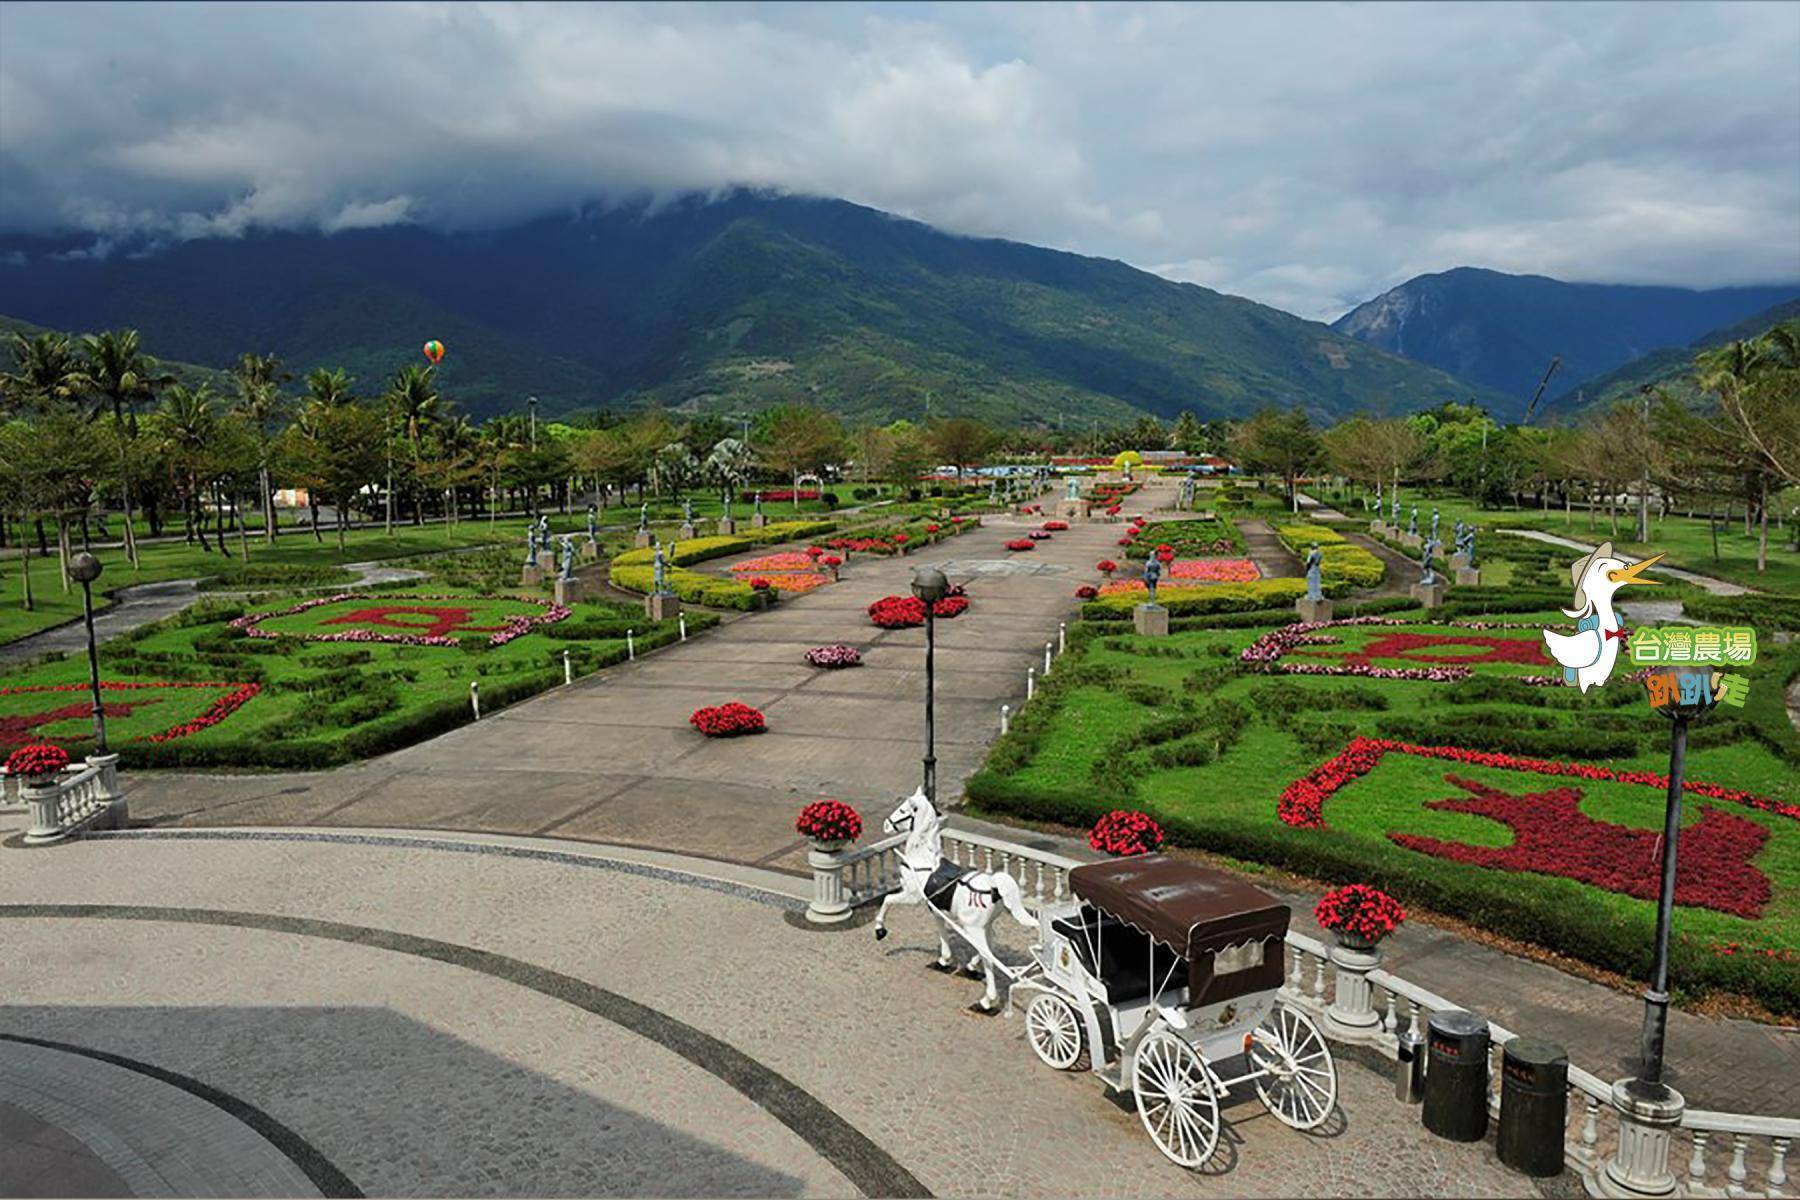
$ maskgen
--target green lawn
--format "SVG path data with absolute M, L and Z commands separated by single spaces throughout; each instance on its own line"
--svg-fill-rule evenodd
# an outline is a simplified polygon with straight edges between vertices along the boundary
M 1454 859 L 1514 845 L 1515 836 L 1500 819 L 1429 804 L 1474 801 L 1450 776 L 1502 792 L 1543 820 L 1555 788 L 1580 789 L 1579 814 L 1607 824 L 1575 857 L 1577 872 L 1621 858 L 1622 879 L 1642 882 L 1655 856 L 1631 830 L 1660 830 L 1664 789 L 1642 783 L 1586 779 L 1392 753 L 1323 802 L 1323 828 L 1295 827 L 1277 817 L 1284 790 L 1342 752 L 1357 736 L 1650 773 L 1667 771 L 1667 722 L 1647 709 L 1641 688 L 1620 682 L 1585 696 L 1561 685 L 1533 686 L 1516 677 L 1549 669 L 1526 661 L 1538 639 L 1535 630 L 1457 630 L 1408 618 L 1409 624 L 1335 628 L 1341 642 L 1295 647 L 1281 662 L 1333 665 L 1400 634 L 1519 640 L 1512 649 L 1461 644 L 1431 648 L 1392 646 L 1369 664 L 1389 668 L 1429 667 L 1418 656 L 1495 655 L 1459 682 L 1246 673 L 1237 655 L 1277 625 L 1187 631 L 1157 640 L 1084 624 L 1070 653 L 967 788 L 976 809 L 1084 825 L 1114 807 L 1139 807 L 1155 816 L 1177 841 L 1291 869 L 1331 882 L 1373 882 L 1412 902 L 1641 978 L 1647 970 L 1655 905 L 1628 892 L 1562 875 Z M 1800 1013 L 1800 820 L 1740 803 L 1692 797 L 1684 817 L 1692 826 L 1709 806 L 1729 836 L 1767 838 L 1748 862 L 1769 881 L 1770 895 L 1753 916 L 1687 903 L 1677 910 L 1676 979 L 1687 996 L 1716 987 L 1754 996 L 1776 1012 Z M 1781 704 L 1781 685 L 1800 670 L 1800 647 L 1768 648 L 1753 674 L 1751 704 L 1693 729 L 1687 778 L 1748 791 L 1787 805 L 1800 804 L 1800 744 Z M 1725 880 L 1730 856 L 1710 831 L 1689 850 L 1698 864 L 1718 852 Z M 1465 848 L 1436 854 L 1397 844 L 1391 835 L 1433 838 Z M 1542 624 L 1561 616 L 1544 612 L 1503 618 Z M 1552 833 L 1549 853 L 1569 842 Z
M 562 683 L 564 651 L 578 676 L 626 658 L 625 631 L 633 630 L 640 653 L 677 638 L 676 622 L 650 622 L 637 607 L 607 602 L 582 602 L 561 622 L 538 625 L 498 647 L 488 643 L 510 615 L 542 616 L 545 606 L 505 595 L 466 593 L 437 586 L 371 592 L 258 623 L 271 637 L 250 637 L 227 623 L 247 611 L 242 603 L 209 601 L 171 620 L 110 641 L 101 650 L 101 672 L 104 683 L 179 685 L 104 689 L 110 741 L 130 767 L 178 765 L 308 767 L 351 761 L 424 739 L 469 720 L 469 684 L 479 681 L 485 712 Z M 75 754 L 90 747 L 91 728 L 86 715 L 86 660 L 75 656 L 10 675 L 0 696 L 0 751 L 45 738 L 60 740 Z M 242 703 L 216 723 L 168 740 L 152 740 L 202 714 L 216 701 L 234 696 Z M 321 634 L 358 636 L 359 632 L 383 635 L 453 637 L 451 645 L 305 640 Z M 260 600 L 250 612 L 283 611 L 314 597 L 292 594 Z M 687 617 L 690 632 L 712 626 L 717 617 L 695 612 Z

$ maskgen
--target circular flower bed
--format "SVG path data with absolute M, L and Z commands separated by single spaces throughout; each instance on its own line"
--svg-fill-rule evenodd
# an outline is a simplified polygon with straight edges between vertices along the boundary
M 1005 543 L 1005 548 L 1011 552 L 1030 551 L 1035 549 L 1035 542 L 1029 539 L 1022 538 L 1011 540 Z
M 1114 810 L 1099 819 L 1092 828 L 1088 840 L 1090 846 L 1094 849 L 1118 856 L 1131 856 L 1152 853 L 1163 844 L 1164 836 L 1160 827 L 1151 817 L 1140 811 Z
M 925 619 L 924 602 L 914 596 L 888 596 L 874 602 L 866 609 L 871 620 L 878 627 L 890 629 L 923 625 Z
M 1089 584 L 1079 585 L 1075 592 L 1076 598 L 1086 600 L 1096 599 L 1098 591 L 1094 585 Z
M 1067 522 L 1062 520 L 1050 520 L 1043 523 L 1042 528 L 1047 531 L 1059 532 L 1068 530 L 1069 526 Z
M 835 800 L 823 800 L 810 803 L 803 807 L 796 819 L 795 828 L 797 833 L 814 841 L 839 844 L 855 840 L 862 834 L 862 822 L 860 816 L 851 806 Z
M 1351 884 L 1326 893 L 1315 906 L 1314 915 L 1320 926 L 1337 934 L 1345 940 L 1372 946 L 1389 934 L 1404 920 L 1404 911 L 1392 897 L 1373 887 L 1361 884 Z
M 5 763 L 8 774 L 33 779 L 53 775 L 67 767 L 70 761 L 68 753 L 58 745 L 40 743 L 22 747 L 12 752 Z
M 453 647 L 461 645 L 460 633 L 487 633 L 489 646 L 501 646 L 541 626 L 566 619 L 572 610 L 547 600 L 507 596 L 504 602 L 538 606 L 542 612 L 505 614 L 498 626 L 470 624 L 476 611 L 497 601 L 477 596 L 449 594 L 398 594 L 381 602 L 372 594 L 348 592 L 305 600 L 287 609 L 248 614 L 229 621 L 228 628 L 242 631 L 248 637 L 269 639 L 287 637 L 320 642 L 350 642 Z M 367 606 L 323 621 L 319 624 L 357 626 L 337 633 L 306 629 L 289 632 L 262 629 L 262 623 L 349 601 L 360 601 Z M 425 623 L 400 618 L 408 616 L 425 617 Z M 459 603 L 421 604 L 422 601 Z
M 806 660 L 815 667 L 837 669 L 857 666 L 861 665 L 860 651 L 850 646 L 839 644 L 810 648 L 805 653 Z
M 707 737 L 732 737 L 765 732 L 766 726 L 765 718 L 758 709 L 733 700 L 721 706 L 705 707 L 695 711 L 690 718 L 690 723 Z

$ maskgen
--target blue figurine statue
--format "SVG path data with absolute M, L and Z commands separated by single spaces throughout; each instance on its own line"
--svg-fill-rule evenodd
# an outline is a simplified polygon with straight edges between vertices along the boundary
M 1434 567 L 1434 560 L 1438 547 L 1438 542 L 1433 539 L 1424 542 L 1422 550 L 1422 559 L 1421 563 L 1422 573 L 1420 581 L 1421 586 L 1431 586 L 1437 582 Z
M 1465 542 L 1465 523 L 1459 519 L 1454 526 L 1453 537 L 1454 552 L 1459 554 L 1466 553 Z
M 1466 553 L 1470 569 L 1478 567 L 1476 541 L 1477 528 L 1471 524 L 1467 529 L 1466 538 Z
M 647 532 L 648 528 L 647 515 L 648 506 L 647 502 L 640 504 L 640 520 L 638 528 L 639 532 Z
M 1409 514 L 1407 530 L 1406 531 L 1409 536 L 1417 536 L 1417 529 L 1418 509 L 1416 504 L 1411 507 Z
M 684 499 L 684 523 L 690 526 L 694 525 L 694 513 L 691 498 L 689 499 Z
M 587 539 L 590 544 L 597 542 L 597 510 L 595 505 L 591 503 L 587 507 L 587 518 L 586 522 L 587 534 Z
M 1439 541 L 1439 530 L 1440 514 L 1438 509 L 1434 506 L 1432 512 L 1429 539 L 1435 542 Z
M 573 535 L 562 535 L 560 542 L 561 553 L 560 558 L 561 565 L 559 578 L 564 581 L 569 581 L 573 579 L 573 570 L 575 555 Z
M 1400 519 L 1400 505 L 1399 490 L 1397 486 L 1392 489 L 1391 500 L 1391 519 L 1389 524 L 1398 529 Z
M 1148 595 L 1148 605 L 1156 606 L 1156 593 L 1161 571 L 1161 564 L 1153 553 L 1146 561 L 1143 571 L 1143 579 Z
M 536 562 L 538 549 L 536 524 L 528 523 L 527 530 L 527 540 L 528 546 L 525 566 L 533 566 Z
M 762 494 L 760 490 L 754 493 L 754 515 L 759 517 L 763 515 L 762 504 Z
M 667 595 L 666 576 L 666 562 L 663 547 L 659 539 L 655 544 L 653 556 L 653 585 L 652 594 L 657 595 Z
M 1305 564 L 1306 598 L 1315 603 L 1322 600 L 1322 553 L 1318 544 L 1314 543 L 1311 548 Z

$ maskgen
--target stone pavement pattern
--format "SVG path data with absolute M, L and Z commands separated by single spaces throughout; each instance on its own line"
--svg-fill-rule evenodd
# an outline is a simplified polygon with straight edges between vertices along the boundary
M 779 904 L 662 877 L 446 849 L 264 840 L 178 840 L 123 837 L 89 840 L 38 852 L 0 848 L 0 1032 L 89 1046 L 190 1076 L 268 1112 L 367 1194 L 850 1195 L 857 1167 L 806 1121 L 788 1124 L 728 1082 L 679 1029 L 698 1030 L 775 1072 L 870 1140 L 871 1155 L 936 1195 L 1272 1196 L 1537 1194 L 1494 1161 L 1490 1149 L 1437 1142 L 1419 1128 L 1416 1109 L 1395 1104 L 1387 1078 L 1341 1058 L 1340 1116 L 1318 1137 L 1280 1127 L 1252 1097 L 1228 1106 L 1230 1140 L 1209 1173 L 1176 1169 L 1156 1152 L 1131 1109 L 1114 1105 L 1091 1075 L 1054 1075 L 1023 1044 L 1023 1020 L 966 1015 L 979 985 L 924 970 L 935 943 L 922 913 L 897 914 L 894 937 L 877 947 L 867 928 L 816 932 Z M 676 1025 L 676 1034 L 632 1032 L 598 1014 L 496 975 L 499 962 L 520 962 L 596 985 Z M 395 931 L 388 944 L 355 944 L 305 932 L 213 923 L 246 912 Z M 152 905 L 211 912 L 184 921 L 29 915 L 39 905 Z M 405 952 L 399 934 L 468 948 L 427 958 Z

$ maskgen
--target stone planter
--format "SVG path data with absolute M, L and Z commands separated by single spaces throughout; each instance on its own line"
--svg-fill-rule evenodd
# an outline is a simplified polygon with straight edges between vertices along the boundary
M 40 775 L 21 778 L 21 796 L 30 814 L 31 824 L 24 836 L 27 845 L 43 845 L 59 841 L 65 836 L 57 819 L 58 795 L 57 774 Z
M 814 840 L 809 842 L 807 861 L 813 872 L 814 894 L 805 914 L 807 921 L 817 924 L 835 924 L 849 919 L 852 911 L 843 887 L 844 852 L 849 843 L 844 841 L 827 842 Z
M 1381 1034 L 1380 1016 L 1374 1005 L 1373 987 L 1367 976 L 1382 963 L 1382 953 L 1376 942 L 1340 931 L 1332 931 L 1337 942 L 1328 955 L 1336 970 L 1333 1000 L 1324 1013 L 1327 1028 L 1336 1035 L 1352 1041 L 1373 1041 Z

